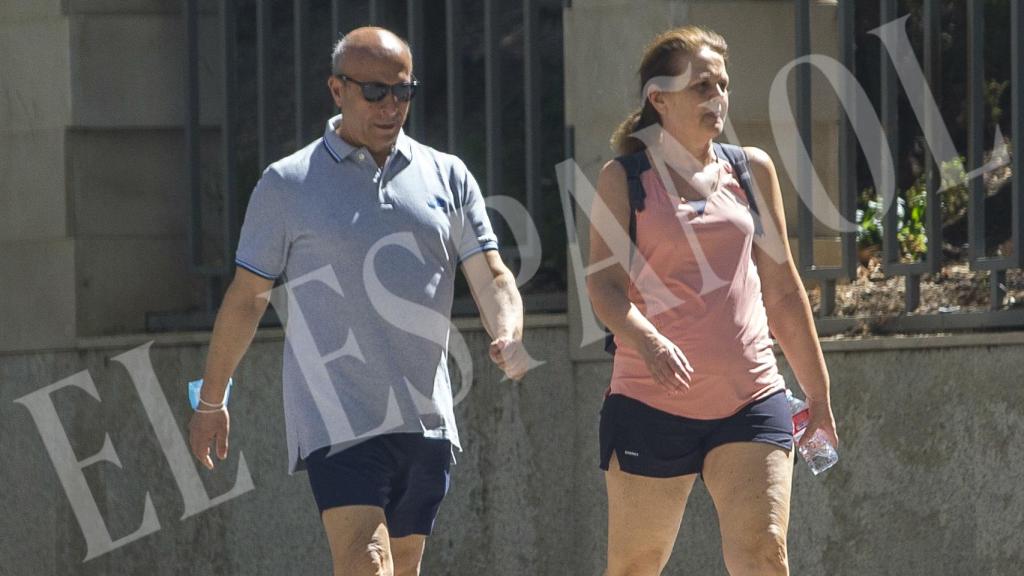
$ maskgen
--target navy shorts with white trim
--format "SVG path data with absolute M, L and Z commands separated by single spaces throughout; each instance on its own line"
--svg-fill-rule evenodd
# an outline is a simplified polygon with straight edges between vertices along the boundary
M 374 437 L 329 456 L 329 446 L 310 453 L 306 459 L 307 471 L 313 494 L 320 512 L 335 507 L 358 505 L 376 506 L 383 508 L 390 536 L 399 537 L 415 534 L 430 535 L 440 505 L 448 490 L 450 481 L 451 443 L 445 439 L 429 438 L 417 433 L 397 433 Z
M 620 469 L 625 472 L 642 476 L 665 478 L 701 473 L 706 455 L 714 448 L 731 442 L 759 442 L 771 444 L 791 452 L 793 447 L 792 416 L 784 390 L 746 405 L 735 414 L 726 418 L 705 420 L 682 417 L 662 411 L 624 395 L 614 394 L 607 396 L 601 411 L 600 426 L 600 468 L 607 471 L 614 450 Z

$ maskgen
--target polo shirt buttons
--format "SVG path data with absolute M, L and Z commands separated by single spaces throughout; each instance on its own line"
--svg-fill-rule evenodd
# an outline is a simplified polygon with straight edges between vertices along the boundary
M 358 155 L 358 160 L 362 162 L 363 161 L 365 160 L 365 154 L 361 152 Z

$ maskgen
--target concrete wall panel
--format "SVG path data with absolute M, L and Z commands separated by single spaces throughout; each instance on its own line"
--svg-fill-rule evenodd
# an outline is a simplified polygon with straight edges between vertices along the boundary
M 0 132 L 0 244 L 48 239 L 62 239 L 69 235 L 67 196 L 65 182 L 65 135 L 62 129 L 48 129 L 14 132 Z
M 253 575 L 329 571 L 329 553 L 304 474 L 287 476 L 279 378 L 281 346 L 280 330 L 260 335 L 236 374 L 239 386 L 233 399 L 232 454 L 214 473 L 201 473 L 211 496 L 230 490 L 242 451 L 252 473 L 256 490 L 183 521 L 181 498 L 127 373 L 112 358 L 148 341 L 148 336 L 96 339 L 70 351 L 0 355 L 0 447 L 8 459 L 0 471 L 0 504 L 7 513 L 1 518 L 0 565 L 16 574 L 200 573 Z M 825 341 L 841 438 L 839 465 L 815 478 L 801 461 L 796 462 L 789 540 L 793 574 L 1010 574 L 1024 559 L 1016 538 L 1024 527 L 1024 497 L 1017 489 L 1024 462 L 1016 437 L 1024 421 L 1024 393 L 1006 382 L 1007 369 L 1024 361 L 1024 333 Z M 501 381 L 486 357 L 487 336 L 480 330 L 464 330 L 473 355 L 476 380 L 457 413 L 465 444 L 425 559 L 424 573 L 444 575 L 495 574 L 594 575 L 605 566 L 606 512 L 603 476 L 597 468 L 597 423 L 609 362 L 568 363 L 565 327 L 530 328 L 527 338 L 544 364 L 517 386 Z M 97 451 L 108 433 L 123 466 L 91 466 L 85 473 L 113 536 L 127 534 L 140 523 L 142 498 L 149 491 L 163 526 L 159 532 L 85 564 L 82 536 L 29 413 L 16 399 L 86 368 L 93 375 L 100 401 L 72 388 L 53 395 L 59 416 L 79 459 Z M 724 574 L 715 510 L 700 481 L 692 494 L 667 574 Z M 204 335 L 165 335 L 151 349 L 152 362 L 183 437 L 188 419 L 182 384 L 201 371 L 205 353 Z M 785 362 L 781 367 L 791 386 L 796 385 Z
M 91 15 L 71 17 L 73 124 L 78 127 L 151 127 L 180 126 L 184 118 L 184 30 L 180 15 Z M 213 17 L 203 17 L 200 22 L 200 59 L 199 64 L 201 123 L 219 123 L 222 92 L 218 21 Z
M 76 334 L 74 261 L 76 252 L 74 241 L 65 239 L 0 245 L 0 294 L 5 295 L 0 301 L 0 350 L 26 350 L 65 345 L 73 341 Z
M 0 132 L 63 128 L 70 118 L 71 100 L 69 76 L 68 25 L 65 19 L 36 20 L 17 22 L 0 18 Z
M 77 239 L 78 250 L 76 263 L 78 335 L 91 336 L 142 332 L 145 328 L 145 317 L 147 312 L 182 310 L 198 307 L 202 301 L 201 278 L 187 273 L 185 236 L 180 234 L 157 236 L 82 236 Z

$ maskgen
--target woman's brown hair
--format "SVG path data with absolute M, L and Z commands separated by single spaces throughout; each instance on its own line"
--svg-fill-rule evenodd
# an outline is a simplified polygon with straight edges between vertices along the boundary
M 716 32 L 694 25 L 688 25 L 666 31 L 658 35 L 646 49 L 639 68 L 640 86 L 641 92 L 650 79 L 660 76 L 675 76 L 681 74 L 679 55 L 695 54 L 706 46 L 721 55 L 728 62 L 728 47 L 723 37 Z M 618 154 L 631 154 L 642 150 L 646 147 L 643 142 L 631 135 L 636 131 L 656 123 L 660 123 L 660 116 L 644 93 L 644 100 L 641 106 L 626 118 L 614 132 L 611 139 L 611 146 Z

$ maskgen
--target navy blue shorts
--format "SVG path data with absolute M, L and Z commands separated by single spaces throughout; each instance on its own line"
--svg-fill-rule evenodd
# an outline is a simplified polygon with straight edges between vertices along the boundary
M 615 394 L 607 396 L 601 411 L 600 428 L 600 468 L 608 470 L 612 452 L 616 453 L 620 469 L 628 473 L 650 477 L 665 478 L 700 473 L 706 456 L 711 450 L 723 444 L 737 442 L 762 442 L 772 444 L 789 451 L 793 449 L 792 416 L 784 390 L 749 404 L 735 414 L 726 418 L 707 420 L 693 419 L 670 414 L 623 395 Z
M 357 505 L 377 506 L 383 508 L 390 536 L 399 537 L 415 534 L 430 535 L 441 502 L 448 491 L 450 481 L 451 445 L 447 439 L 427 438 L 417 433 L 399 433 L 377 436 L 327 457 L 329 446 L 310 453 L 306 459 L 307 471 L 313 494 L 320 512 L 335 507 Z

